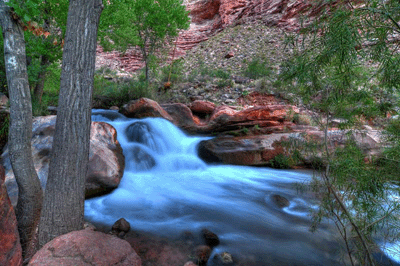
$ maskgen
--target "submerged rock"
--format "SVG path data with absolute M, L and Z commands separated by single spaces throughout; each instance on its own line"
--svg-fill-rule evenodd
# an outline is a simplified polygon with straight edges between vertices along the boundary
M 209 230 L 207 229 L 203 229 L 201 232 L 206 244 L 212 248 L 220 244 L 220 241 L 217 235 Z
M 289 200 L 282 196 L 277 194 L 273 194 L 272 196 L 271 194 L 271 198 L 274 203 L 279 207 L 281 208 L 288 207 L 290 204 Z

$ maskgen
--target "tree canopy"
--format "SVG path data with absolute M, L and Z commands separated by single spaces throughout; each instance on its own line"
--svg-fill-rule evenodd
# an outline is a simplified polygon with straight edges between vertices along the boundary
M 189 21 L 188 12 L 183 4 L 182 0 L 166 0 L 162 1 L 148 0 L 112 0 L 107 2 L 101 19 L 99 31 L 100 43 L 105 50 L 109 50 L 116 49 L 124 52 L 130 47 L 139 46 L 146 65 L 146 77 L 148 80 L 148 73 L 149 61 L 151 57 L 155 53 L 157 49 L 165 45 L 168 37 L 176 37 L 181 29 L 185 29 L 189 27 Z

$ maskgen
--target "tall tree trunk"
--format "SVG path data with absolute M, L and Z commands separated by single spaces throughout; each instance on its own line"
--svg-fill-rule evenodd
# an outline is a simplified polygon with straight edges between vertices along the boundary
M 82 229 L 84 221 L 84 200 L 85 182 L 89 152 L 89 143 L 91 119 L 91 105 L 95 64 L 97 32 L 100 15 L 103 8 L 102 0 L 70 0 L 62 65 L 61 81 L 58 110 L 55 133 L 43 208 L 39 229 L 39 243 L 41 247 L 49 241 L 58 236 L 72 231 Z
M 12 17 L 10 8 L 5 5 L 5 0 L 0 0 L 0 23 L 2 30 L 4 41 L 4 51 L 8 89 L 10 102 L 9 150 L 12 167 L 18 184 L 19 194 L 16 212 L 18 227 L 25 258 L 31 256 L 29 248 L 32 248 L 31 241 L 35 234 L 40 217 L 43 195 L 40 183 L 36 172 L 33 163 L 31 147 L 32 127 L 32 109 L 30 92 L 29 88 L 26 61 L 24 35 L 22 27 Z

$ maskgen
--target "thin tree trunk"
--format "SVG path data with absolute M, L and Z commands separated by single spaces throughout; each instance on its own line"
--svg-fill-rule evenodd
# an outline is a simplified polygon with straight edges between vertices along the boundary
M 40 104 L 42 99 L 43 92 L 46 74 L 47 72 L 47 68 L 50 64 L 49 56 L 45 53 L 45 54 L 41 56 L 40 67 L 41 68 L 37 78 L 37 82 L 34 88 L 33 94 L 36 101 Z M 48 32 L 49 28 L 49 24 L 48 19 L 45 19 L 44 25 L 43 26 L 43 30 Z M 50 10 L 46 9 L 44 10 L 45 14 L 49 14 L 49 11 Z M 46 42 L 46 37 L 42 36 L 43 41 Z
M 43 92 L 46 74 L 47 72 L 46 70 L 49 65 L 49 60 L 47 55 L 43 55 L 41 61 L 41 70 L 39 74 L 38 75 L 38 81 L 35 86 L 33 94 L 35 98 L 35 99 L 40 105 L 42 98 Z
M 0 23 L 2 30 L 4 41 L 4 51 L 8 89 L 10 102 L 9 152 L 12 166 L 15 177 L 18 184 L 19 194 L 16 212 L 18 227 L 25 259 L 33 254 L 28 250 L 33 247 L 31 242 L 35 234 L 40 217 L 43 195 L 40 183 L 34 167 L 31 148 L 32 126 L 32 107 L 27 73 L 24 34 L 21 26 L 12 17 L 10 8 L 5 5 L 5 0 L 0 0 Z
M 82 229 L 84 221 L 84 200 L 85 182 L 89 152 L 89 143 L 91 119 L 91 105 L 95 64 L 97 32 L 100 15 L 103 8 L 102 0 L 71 0 L 69 8 L 62 66 L 60 93 L 55 133 L 43 208 L 39 231 L 39 243 L 41 247 L 49 241 L 58 236 L 72 231 Z

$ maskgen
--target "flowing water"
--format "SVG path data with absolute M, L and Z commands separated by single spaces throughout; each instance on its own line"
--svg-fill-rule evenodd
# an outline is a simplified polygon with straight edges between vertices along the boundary
M 118 188 L 108 195 L 88 200 L 85 205 L 85 216 L 88 221 L 109 226 L 122 217 L 129 221 L 133 230 L 151 233 L 172 238 L 177 237 L 186 231 L 197 233 L 206 228 L 217 234 L 222 242 L 212 252 L 228 252 L 232 254 L 250 254 L 258 260 L 260 265 L 343 265 L 343 248 L 333 225 L 323 221 L 317 232 L 310 232 L 311 217 L 309 209 L 316 208 L 316 203 L 310 194 L 298 192 L 298 185 L 309 180 L 310 176 L 304 173 L 263 168 L 225 165 L 207 165 L 197 155 L 196 146 L 205 137 L 189 137 L 171 123 L 161 118 L 129 119 L 113 111 L 98 110 L 93 112 L 93 121 L 105 121 L 114 126 L 118 133 L 118 139 L 124 151 L 126 166 L 123 178 Z M 288 206 L 277 204 L 276 199 L 285 197 L 289 202 Z

